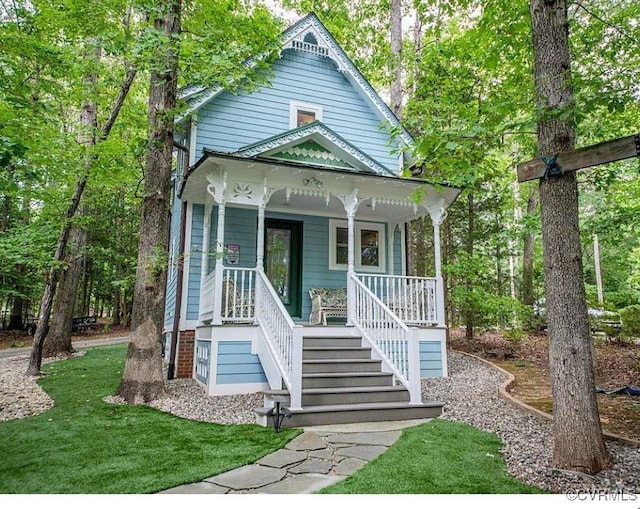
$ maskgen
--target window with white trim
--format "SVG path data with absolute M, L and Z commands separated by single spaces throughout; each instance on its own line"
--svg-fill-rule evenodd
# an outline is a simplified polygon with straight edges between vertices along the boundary
M 291 101 L 290 104 L 290 128 L 296 128 L 317 120 L 322 121 L 322 108 L 317 105 L 306 103 Z
M 355 270 L 366 272 L 385 272 L 386 264 L 386 246 L 385 225 L 379 223 L 355 222 L 354 226 L 355 256 Z M 329 219 L 329 270 L 348 270 L 348 221 Z

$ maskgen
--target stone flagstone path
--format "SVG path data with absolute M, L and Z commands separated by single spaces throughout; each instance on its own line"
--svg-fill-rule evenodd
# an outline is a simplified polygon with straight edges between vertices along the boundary
M 284 448 L 262 458 L 255 463 L 208 478 L 200 482 L 180 486 L 159 492 L 165 494 L 233 494 L 237 493 L 274 494 L 307 494 L 316 492 L 346 478 L 383 453 L 400 437 L 402 429 L 427 422 L 423 420 L 407 421 L 353 424 L 306 428 L 303 433 L 287 444 Z

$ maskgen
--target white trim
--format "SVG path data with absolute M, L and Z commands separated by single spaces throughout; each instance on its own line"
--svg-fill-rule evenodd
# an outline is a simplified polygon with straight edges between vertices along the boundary
M 406 223 L 401 223 L 399 226 L 400 233 L 401 263 L 401 269 L 402 275 L 407 275 L 406 258 Z
M 197 112 L 193 112 L 191 119 L 190 131 L 190 135 L 189 156 L 189 165 L 190 167 L 194 165 L 196 161 L 197 135 L 197 128 L 198 116 Z
M 178 331 L 182 332 L 191 330 L 195 330 L 200 324 L 199 320 L 195 319 L 197 320 L 181 320 L 180 330 Z
M 321 106 L 316 104 L 306 103 L 291 99 L 290 102 L 290 110 L 289 125 L 290 129 L 294 129 L 301 126 L 297 126 L 297 114 L 299 110 L 306 111 L 314 113 L 315 117 L 314 120 L 321 121 L 323 120 L 323 110 Z
M 247 394 L 260 392 L 264 392 L 270 388 L 268 383 L 257 383 L 238 384 L 220 384 L 210 387 L 209 394 L 211 396 L 242 394 Z
M 182 297 L 180 313 L 180 319 L 179 326 L 180 330 L 195 329 L 195 326 L 189 327 L 187 318 L 186 317 L 187 310 L 189 273 L 190 269 L 192 220 L 193 213 L 192 209 L 193 203 L 189 202 L 187 205 L 187 211 L 185 217 L 185 224 L 180 226 L 182 228 L 186 228 L 185 235 L 185 249 L 183 255 L 183 267 L 182 290 Z
M 355 221 L 355 241 L 354 246 L 356 255 L 355 258 L 355 270 L 359 272 L 368 272 L 385 273 L 386 271 L 386 223 L 380 223 L 359 221 Z M 369 266 L 362 266 L 360 262 L 361 258 L 361 232 L 368 229 L 377 231 L 379 240 L 378 251 L 378 261 L 379 265 L 377 267 Z M 329 219 L 329 254 L 328 258 L 329 264 L 329 270 L 348 270 L 348 264 L 338 264 L 336 261 L 336 243 L 337 245 L 336 232 L 337 228 L 348 228 L 348 222 L 340 219 Z

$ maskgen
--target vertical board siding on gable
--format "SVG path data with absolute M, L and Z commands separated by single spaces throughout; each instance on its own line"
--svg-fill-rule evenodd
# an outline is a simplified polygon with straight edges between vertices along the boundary
M 191 242 L 188 248 L 188 253 L 184 253 L 189 256 L 189 271 L 187 283 L 188 285 L 187 297 L 186 320 L 198 320 L 199 314 L 200 288 L 203 232 L 204 220 L 204 205 L 200 204 L 192 204 L 192 210 L 191 235 Z
M 428 378 L 441 377 L 443 372 L 442 347 L 442 343 L 435 341 L 420 341 L 420 372 L 422 378 Z
M 176 196 L 171 211 L 171 231 L 169 243 L 170 255 L 170 259 L 173 263 L 173 268 L 169 271 L 166 288 L 165 297 L 165 308 L 164 323 L 165 329 L 169 330 L 173 327 L 175 308 L 176 293 L 178 273 L 178 263 L 180 236 L 180 226 L 182 202 Z M 171 254 L 171 249 L 174 252 Z
M 330 59 L 286 49 L 282 58 L 272 64 L 273 78 L 271 84 L 249 94 L 243 91 L 237 95 L 223 93 L 201 109 L 198 115 L 198 136 L 196 153 L 200 155 L 204 147 L 225 152 L 233 152 L 244 146 L 263 140 L 289 130 L 289 112 L 291 100 L 321 106 L 323 111 L 323 123 L 356 147 L 394 172 L 398 172 L 398 156 L 390 153 L 398 146 L 390 137 L 370 106 Z
M 251 341 L 220 341 L 218 345 L 217 365 L 216 384 L 259 383 L 263 383 L 267 381 L 261 364 L 257 355 L 251 354 Z

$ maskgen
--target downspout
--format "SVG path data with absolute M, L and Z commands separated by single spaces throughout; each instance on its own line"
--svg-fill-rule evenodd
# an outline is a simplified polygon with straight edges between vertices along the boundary
M 178 258 L 178 269 L 176 287 L 176 294 L 173 326 L 172 331 L 170 349 L 170 355 L 167 379 L 171 380 L 175 378 L 176 350 L 181 316 L 180 312 L 182 304 L 182 292 L 184 268 L 184 257 L 186 230 L 187 201 L 183 201 L 182 205 L 180 227 L 180 236 Z

